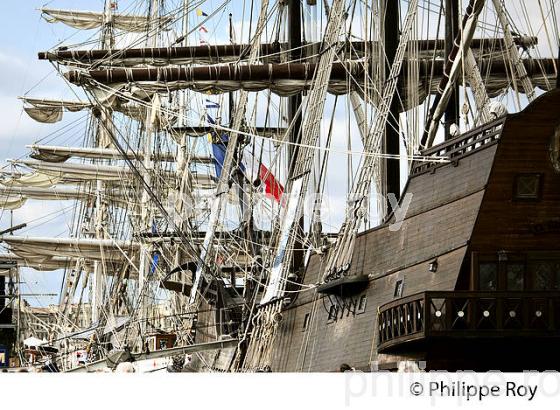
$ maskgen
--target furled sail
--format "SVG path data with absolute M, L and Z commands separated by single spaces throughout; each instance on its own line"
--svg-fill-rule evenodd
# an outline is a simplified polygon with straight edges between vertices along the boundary
M 32 150 L 30 157 L 37 160 L 57 163 L 64 162 L 73 157 L 78 158 L 116 160 L 121 160 L 125 159 L 121 152 L 115 149 L 100 148 L 67 147 L 59 146 L 32 145 L 26 146 Z M 169 152 L 163 152 L 153 155 L 153 159 L 159 161 L 166 161 L 168 162 L 176 160 L 176 154 Z M 208 163 L 213 162 L 211 158 L 207 156 L 192 156 L 191 161 L 198 163 Z M 127 158 L 133 159 L 144 160 L 144 155 L 140 152 L 129 151 L 125 153 Z
M 98 28 L 102 26 L 104 22 L 105 14 L 97 12 L 69 10 L 48 9 L 44 8 L 41 11 L 45 20 L 50 23 L 60 22 L 74 28 L 86 30 Z M 153 23 L 147 16 L 137 15 L 125 15 L 112 13 L 111 18 L 112 25 L 115 29 L 131 32 L 144 32 L 148 31 Z M 165 28 L 173 19 L 171 16 L 159 17 L 158 27 Z
M 78 112 L 83 110 L 92 108 L 93 104 L 87 102 L 20 97 L 24 104 L 24 111 L 33 119 L 38 122 L 45 123 L 55 123 L 63 120 L 63 112 Z M 106 92 L 100 91 L 96 93 L 99 102 L 113 110 L 138 121 L 145 121 L 147 113 L 147 108 L 138 104 L 128 102 L 126 94 L 123 98 L 117 98 L 117 94 L 112 90 Z M 172 124 L 176 118 L 172 116 L 164 116 L 158 112 L 155 124 L 157 127 L 162 128 Z M 146 92 L 135 93 L 129 93 L 130 98 L 146 97 Z
M 95 193 L 87 190 L 80 186 L 43 187 L 27 186 L 18 186 L 11 185 L 7 186 L 0 186 L 0 209 L 12 210 L 17 209 L 24 205 L 27 199 L 39 200 L 43 201 L 50 200 L 55 201 L 68 200 L 93 201 L 98 196 L 105 201 L 109 201 L 119 206 L 128 207 L 136 204 L 130 200 L 136 195 L 133 188 L 129 186 L 123 187 L 108 187 L 101 193 Z
M 101 193 L 95 194 L 79 186 L 46 187 L 22 186 L 10 185 L 8 186 L 0 186 L 0 209 L 16 209 L 24 205 L 26 199 L 41 200 L 82 200 L 80 201 L 94 200 L 96 195 L 100 195 L 103 200 L 114 202 L 116 204 L 121 204 L 131 205 L 130 199 L 134 196 L 134 191 L 130 187 L 122 188 L 117 187 L 112 189 L 106 189 Z
M 63 113 L 61 108 L 55 107 L 24 107 L 24 111 L 34 120 L 38 122 L 45 123 L 55 123 L 61 121 Z
M 31 259 L 42 256 L 47 258 L 58 257 L 83 258 L 95 260 L 114 261 L 122 261 L 127 260 L 125 256 L 138 251 L 140 246 L 138 242 L 120 240 L 104 239 L 66 238 L 36 237 L 11 236 L 9 235 L 0 237 L 0 241 L 6 243 L 12 252 L 25 259 Z
M 0 209 L 9 210 L 13 210 L 17 209 L 21 207 L 25 204 L 27 198 L 21 196 L 13 195 L 4 195 L 0 194 Z
M 69 267 L 71 263 L 75 263 L 75 259 L 66 257 L 44 257 L 44 256 L 24 258 L 12 253 L 0 253 L 0 262 L 16 262 L 18 266 L 29 267 L 41 271 L 50 271 Z
M 11 162 L 17 165 L 23 165 L 36 171 L 28 174 L 14 176 L 0 180 L 1 184 L 7 186 L 24 186 L 49 187 L 61 183 L 75 183 L 89 181 L 104 181 L 119 184 L 130 184 L 135 178 L 134 172 L 126 166 L 112 165 L 69 163 L 50 162 L 37 160 L 15 160 Z M 216 179 L 213 175 L 192 172 L 193 187 L 197 189 L 211 189 L 216 187 Z M 171 171 L 162 171 L 161 176 L 163 180 L 168 182 L 170 187 L 174 186 L 173 182 L 176 177 L 175 173 Z
M 242 90 L 256 92 L 268 89 L 280 96 L 289 96 L 310 89 L 317 65 L 313 63 L 287 63 L 281 64 L 228 65 L 143 68 L 117 68 L 104 70 L 70 71 L 64 75 L 73 84 L 108 84 L 115 93 L 122 91 L 138 93 L 139 89 L 148 94 L 159 93 L 187 89 L 203 93 L 224 93 Z M 398 85 L 399 95 L 402 95 L 401 112 L 413 108 L 415 103 L 407 100 L 407 95 L 418 94 L 418 104 L 423 102 L 428 95 L 436 93 L 444 73 L 445 60 L 420 60 L 418 64 L 419 79 L 412 90 L 407 89 L 407 61 L 403 62 L 403 68 Z M 351 91 L 360 92 L 360 87 L 356 87 L 356 79 L 363 78 L 365 74 L 363 62 L 355 61 L 333 63 L 330 80 L 328 84 L 328 92 L 335 95 L 346 94 Z M 509 63 L 502 58 L 484 58 L 477 61 L 490 97 L 495 97 L 512 85 L 508 77 Z M 554 59 L 524 59 L 523 63 L 534 85 L 544 90 L 550 90 L 554 87 L 556 75 Z M 373 61 L 370 65 L 370 70 L 374 70 L 377 65 Z
M 17 209 L 24 205 L 27 199 L 46 200 L 61 200 L 90 199 L 94 196 L 76 187 L 50 188 L 42 188 L 14 186 L 6 187 L 0 185 L 0 209 L 5 209 L 10 210 Z
M 61 179 L 53 176 L 42 173 L 32 173 L 28 174 L 10 174 L 4 175 L 2 179 L 0 179 L 0 184 L 10 187 L 12 186 L 29 187 L 50 187 L 59 183 Z
M 27 187 L 4 187 L 0 186 L 0 195 L 16 195 L 28 197 L 32 199 L 45 200 L 60 200 L 83 199 L 92 198 L 94 195 L 76 187 L 45 188 Z
M 17 160 L 12 163 L 19 165 L 24 165 L 46 175 L 59 179 L 81 181 L 93 180 L 116 181 L 123 179 L 132 179 L 133 175 L 131 170 L 124 166 L 119 166 L 92 164 L 64 163 L 54 163 L 36 160 Z
M 63 117 L 63 111 L 77 112 L 90 107 L 90 104 L 78 101 L 70 101 L 58 100 L 42 99 L 23 97 L 19 98 L 25 102 L 24 110 L 30 117 L 36 121 L 44 123 L 55 123 L 61 121 Z
M 83 50 L 57 50 L 38 53 L 39 59 L 53 61 L 58 63 L 71 65 L 88 64 L 121 66 L 150 65 L 157 66 L 187 64 L 214 64 L 238 62 L 247 57 L 248 44 L 201 44 L 203 45 L 189 46 L 142 48 Z M 342 59 L 357 59 L 365 57 L 367 53 L 380 47 L 376 41 L 351 41 L 343 43 L 339 43 L 336 47 Z M 290 51 L 287 43 L 276 42 L 260 44 L 259 60 L 265 63 L 280 63 L 290 59 L 289 55 Z M 444 39 L 412 40 L 408 48 L 419 49 L 419 57 L 433 59 L 435 55 L 440 58 L 444 56 Z M 476 57 L 487 55 L 492 52 L 501 53 L 506 47 L 504 38 L 491 38 L 489 39 L 473 39 L 471 46 Z M 300 52 L 303 60 L 313 59 L 320 44 L 315 42 L 302 45 Z M 515 45 L 525 48 L 530 48 L 538 43 L 538 37 L 514 37 Z

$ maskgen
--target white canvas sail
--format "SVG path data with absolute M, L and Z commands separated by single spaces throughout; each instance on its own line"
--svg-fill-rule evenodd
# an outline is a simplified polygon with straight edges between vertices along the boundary
M 55 178 L 69 180 L 84 181 L 91 180 L 116 181 L 124 179 L 133 179 L 133 172 L 128 168 L 124 166 L 118 166 L 94 164 L 62 163 L 54 163 L 37 160 L 15 160 L 13 164 L 24 165 L 40 173 L 48 175 Z
M 78 112 L 86 109 L 90 109 L 95 105 L 88 102 L 24 97 L 19 97 L 24 103 L 24 111 L 33 119 L 38 122 L 45 123 L 55 123 L 62 120 L 64 112 Z M 98 91 L 99 100 L 104 106 L 138 121 L 145 121 L 147 109 L 143 106 L 138 104 L 128 102 L 126 96 L 122 98 L 118 99 L 116 94 L 111 91 Z M 161 123 L 161 114 L 158 118 L 157 125 Z M 131 94 L 131 98 L 136 97 Z
M 311 80 L 230 81 L 223 80 L 201 81 L 203 80 L 163 82 L 142 81 L 136 82 L 137 88 L 141 88 L 152 94 L 156 92 L 161 93 L 186 89 L 205 94 L 218 94 L 239 91 L 257 92 L 266 90 L 270 90 L 275 94 L 285 97 L 297 94 L 310 89 L 312 82 Z M 442 74 L 435 74 L 429 79 L 422 78 L 412 87 L 403 85 L 401 91 L 402 99 L 401 104 L 405 111 L 414 108 L 416 103 L 407 100 L 407 95 L 417 93 L 420 104 L 424 102 L 428 95 L 435 93 L 442 77 Z M 511 81 L 502 74 L 494 74 L 485 72 L 485 83 L 490 97 L 495 97 L 511 87 Z M 549 91 L 554 88 L 555 74 L 551 73 L 545 74 L 535 69 L 529 76 L 534 85 L 542 90 Z M 353 91 L 361 92 L 359 88 L 354 87 L 352 83 L 346 80 L 334 80 L 329 82 L 328 93 L 335 95 L 343 95 Z M 126 87 L 122 84 L 110 84 L 114 88 Z M 372 98 L 372 102 L 378 106 L 379 102 L 377 98 Z M 468 77 L 464 81 L 470 85 Z
M 16 186 L 25 187 L 50 187 L 60 182 L 61 178 L 54 177 L 43 173 L 31 173 L 29 174 L 18 174 L 5 176 L 0 180 L 0 184 L 10 187 Z
M 113 160 L 124 160 L 125 157 L 119 150 L 106 148 L 93 148 L 73 147 L 57 146 L 35 145 L 26 146 L 32 150 L 31 158 L 48 162 L 63 162 L 72 157 L 79 158 Z M 175 161 L 176 155 L 170 152 L 162 152 L 154 155 L 155 159 L 159 161 Z M 125 155 L 129 159 L 134 159 L 143 160 L 143 154 L 132 151 L 127 151 Z M 206 156 L 197 156 L 192 159 L 196 162 L 208 163 L 212 159 Z
M 23 258 L 13 253 L 0 253 L 0 262 L 14 262 L 21 267 L 27 267 L 42 271 L 50 271 L 68 267 L 71 263 L 75 263 L 75 259 L 64 257 L 46 257 L 42 256 Z
M 87 11 L 67 10 L 51 9 L 43 8 L 41 11 L 45 20 L 50 23 L 55 23 L 60 22 L 71 27 L 84 30 L 100 28 L 104 24 L 105 13 Z M 143 32 L 148 31 L 153 23 L 148 16 L 136 15 L 127 15 L 112 13 L 110 17 L 113 27 L 119 30 L 131 32 Z M 174 19 L 170 16 L 158 18 L 158 27 L 164 27 Z
M 0 236 L 0 241 L 6 243 L 9 247 L 11 252 L 25 259 L 31 259 L 42 256 L 50 258 L 55 257 L 85 258 L 86 259 L 104 261 L 125 261 L 129 255 L 139 250 L 140 244 L 132 241 L 105 239 L 67 238 L 37 237 L 9 236 Z
M 0 209 L 9 210 L 13 210 L 21 208 L 25 203 L 27 199 L 26 197 L 15 195 L 2 195 L 0 192 Z
M 25 102 L 24 110 L 33 120 L 43 123 L 55 123 L 62 120 L 64 111 L 77 112 L 91 107 L 91 104 L 78 101 L 69 101 L 59 100 L 43 99 L 24 97 L 19 98 Z
M 86 199 L 93 197 L 84 191 L 75 187 L 53 188 L 42 188 L 15 186 L 5 187 L 0 185 L 0 208 L 10 210 L 17 209 L 24 205 L 27 199 L 46 200 L 63 200 Z

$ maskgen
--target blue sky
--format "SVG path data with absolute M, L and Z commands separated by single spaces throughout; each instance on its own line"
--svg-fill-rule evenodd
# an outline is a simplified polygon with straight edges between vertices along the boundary
M 3 126 L 0 130 L 0 148 L 3 154 L 2 159 L 21 155 L 25 145 L 52 132 L 53 126 L 43 126 L 34 122 L 23 115 L 21 102 L 16 98 L 24 94 L 55 97 L 61 97 L 68 92 L 49 63 L 37 60 L 37 51 L 47 50 L 73 33 L 72 29 L 59 25 L 47 24 L 40 16 L 39 8 L 43 6 L 44 1 L 26 0 L 17 2 L 0 2 L 0 12 L 4 20 L 0 28 L 0 107 L 2 111 Z M 58 8 L 69 8 L 79 6 L 93 11 L 103 5 L 101 0 L 84 0 L 78 1 L 58 0 L 50 6 Z
M 68 90 L 49 63 L 37 60 L 37 52 L 48 49 L 61 40 L 72 34 L 72 30 L 61 25 L 51 25 L 41 19 L 38 9 L 44 5 L 45 1 L 23 0 L 14 2 L 0 1 L 0 13 L 3 17 L 3 23 L 0 27 L 0 116 L 2 123 L 0 130 L 0 163 L 4 167 L 6 158 L 19 158 L 27 153 L 25 146 L 50 134 L 54 130 L 64 126 L 65 122 L 52 125 L 37 123 L 27 117 L 22 108 L 22 103 L 16 98 L 30 91 L 29 95 L 54 98 L 66 96 Z M 45 202 L 29 201 L 24 207 L 13 212 L 14 223 L 36 220 L 28 229 L 20 231 L 17 235 L 66 236 L 68 231 L 66 223 L 67 217 L 60 211 L 72 204 L 68 202 Z M 22 293 L 55 293 L 59 291 L 61 280 L 60 272 L 39 272 L 29 269 L 22 269 L 23 282 Z M 88 10 L 96 10 L 102 6 L 102 0 L 84 0 L 78 1 L 58 0 L 49 6 L 57 8 L 67 8 L 78 7 Z M 35 305 L 57 302 L 57 298 L 29 297 L 28 301 Z M 4 228 L 9 226 L 10 216 L 8 211 L 0 212 L 0 227 Z M 72 116 L 67 116 L 66 122 L 72 120 Z

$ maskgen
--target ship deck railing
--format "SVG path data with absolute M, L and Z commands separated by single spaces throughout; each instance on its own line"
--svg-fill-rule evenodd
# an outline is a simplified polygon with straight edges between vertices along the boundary
M 452 163 L 457 164 L 458 160 L 496 143 L 499 139 L 502 131 L 502 127 L 507 117 L 503 116 L 491 122 L 487 123 L 468 132 L 455 137 L 433 147 L 424 150 L 420 153 L 424 157 L 444 158 L 448 160 Z M 436 168 L 447 165 L 447 163 L 422 161 L 415 163 L 410 175 L 414 176 L 428 172 L 433 172 Z
M 437 338 L 482 338 L 533 337 L 537 338 L 560 337 L 560 291 L 426 291 L 395 300 L 380 307 L 378 313 L 378 351 L 382 353 L 414 342 Z

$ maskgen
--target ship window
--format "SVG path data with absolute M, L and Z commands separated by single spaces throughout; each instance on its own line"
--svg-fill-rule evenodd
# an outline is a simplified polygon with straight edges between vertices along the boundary
M 542 174 L 521 174 L 517 175 L 515 179 L 514 194 L 514 198 L 518 200 L 538 200 L 540 197 Z
M 306 313 L 304 317 L 303 326 L 303 330 L 306 330 L 308 328 L 310 317 L 310 313 Z
M 399 281 L 398 279 L 395 285 L 394 296 L 395 297 L 402 297 L 404 286 L 404 282 L 401 278 Z
M 507 266 L 507 290 L 514 291 L 519 291 L 524 289 L 524 265 L 520 263 L 509 263 Z
M 535 261 L 530 265 L 533 281 L 533 290 L 556 290 L 560 289 L 560 262 L 552 260 L 545 260 L 541 261 Z
M 481 263 L 479 266 L 479 289 L 483 291 L 495 291 L 497 288 L 497 274 L 498 272 L 497 263 Z

